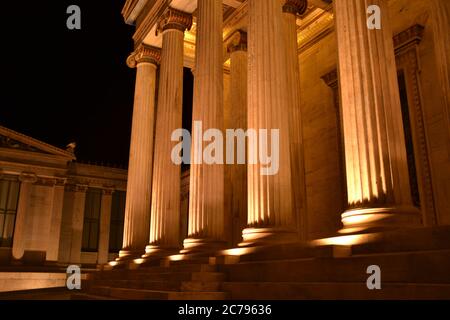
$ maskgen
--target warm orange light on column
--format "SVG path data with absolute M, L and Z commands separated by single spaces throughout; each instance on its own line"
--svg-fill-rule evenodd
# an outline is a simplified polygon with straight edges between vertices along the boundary
M 350 3 L 346 0 L 334 0 L 334 7 L 339 58 L 339 71 L 341 95 L 347 181 L 348 205 L 349 209 L 341 216 L 345 228 L 355 228 L 364 229 L 412 226 L 419 223 L 419 212 L 412 204 L 400 101 L 391 28 L 390 30 L 389 19 L 383 19 L 382 28 L 371 30 L 367 27 L 367 0 L 355 0 Z M 388 15 L 387 3 L 383 0 L 374 0 L 369 4 L 380 6 L 383 18 Z

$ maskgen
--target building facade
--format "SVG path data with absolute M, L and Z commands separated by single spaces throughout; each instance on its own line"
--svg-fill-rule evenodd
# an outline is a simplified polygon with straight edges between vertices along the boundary
M 380 10 L 381 28 L 372 30 L 368 28 L 369 4 L 365 0 L 345 1 L 282 1 L 278 0 L 250 1 L 130 1 L 126 2 L 123 12 L 126 22 L 136 25 L 135 50 L 128 60 L 129 67 L 137 67 L 136 87 L 125 225 L 125 235 L 121 257 L 139 257 L 145 247 L 148 256 L 166 252 L 209 250 L 247 245 L 307 241 L 327 244 L 340 235 L 358 236 L 373 231 L 448 225 L 450 217 L 448 195 L 450 183 L 448 101 L 448 49 L 449 19 L 447 2 L 435 0 L 425 1 L 371 1 Z M 205 129 L 280 129 L 280 170 L 276 176 L 265 177 L 258 174 L 261 165 L 192 164 L 190 170 L 189 223 L 187 239 L 179 239 L 179 194 L 180 168 L 170 161 L 171 150 L 176 143 L 170 140 L 170 134 L 182 125 L 182 67 L 191 68 L 194 75 L 193 121 L 201 121 Z M 201 148 L 193 147 L 191 158 L 201 157 Z M 201 134 L 193 132 L 193 141 Z
M 450 1 L 442 0 L 127 0 L 122 12 L 126 23 L 135 25 L 134 50 L 126 61 L 129 67 L 137 69 L 128 172 L 73 163 L 74 154 L 41 144 L 31 146 L 48 152 L 45 168 L 31 169 L 8 157 L 2 161 L 2 187 L 17 205 L 3 209 L 4 220 L 15 214 L 14 237 L 9 226 L 1 242 L 9 245 L 13 261 L 28 251 L 45 252 L 48 262 L 103 264 L 103 271 L 90 276 L 89 293 L 105 297 L 244 299 L 269 298 L 367 298 L 450 297 L 448 270 L 450 259 L 450 48 Z M 278 171 L 272 175 L 263 175 L 264 162 L 235 164 L 201 161 L 215 137 L 204 135 L 206 130 L 279 130 Z M 180 140 L 172 135 L 181 128 L 186 117 L 202 125 L 202 130 L 191 130 L 192 143 L 189 173 L 172 159 Z M 378 296 L 365 287 L 366 266 L 381 263 L 390 282 L 404 285 L 390 287 Z M 194 84 L 192 109 L 183 108 L 183 68 L 192 70 Z M 158 270 L 149 271 L 157 281 L 136 282 L 131 270 L 155 267 L 165 269 L 158 279 Z M 40 231 L 28 231 L 24 211 L 46 227 Z M 267 142 L 258 136 L 256 146 L 246 143 L 246 158 Z M 191 274 L 181 282 L 178 266 L 182 264 Z M 420 284 L 423 290 L 403 291 L 409 285 Z M 109 244 L 120 250 L 117 257 L 110 255 Z M 46 205 L 45 218 L 33 213 Z M 129 287 L 123 288 L 116 280 L 128 280 Z M 173 271 L 176 284 L 166 280 Z M 232 148 L 234 158 L 239 151 L 236 143 Z M 315 288 L 311 281 L 326 284 Z M 408 268 L 412 260 L 417 269 Z M 47 201 L 36 199 L 45 194 Z
M 105 263 L 113 259 L 120 249 L 122 240 L 127 170 L 122 169 L 81 163 L 77 163 L 72 149 L 64 150 L 52 146 L 4 127 L 0 127 L 0 190 L 1 198 L 0 213 L 1 265 L 65 265 L 72 264 L 95 265 Z

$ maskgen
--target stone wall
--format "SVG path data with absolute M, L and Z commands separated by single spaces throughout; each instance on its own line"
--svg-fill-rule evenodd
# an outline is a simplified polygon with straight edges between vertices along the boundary
M 333 235 L 340 227 L 340 215 L 343 210 L 344 191 L 340 169 L 339 138 L 338 133 L 337 112 L 332 89 L 320 78 L 337 67 L 337 45 L 334 33 L 325 37 L 320 41 L 302 51 L 299 56 L 301 80 L 301 106 L 304 144 L 307 203 L 306 205 L 308 239 L 314 239 Z

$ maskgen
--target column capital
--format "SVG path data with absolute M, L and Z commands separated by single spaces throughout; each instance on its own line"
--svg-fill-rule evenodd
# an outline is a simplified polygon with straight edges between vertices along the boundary
M 67 178 L 57 177 L 55 179 L 55 186 L 65 186 L 65 185 L 67 182 Z
M 107 196 L 111 196 L 114 192 L 115 190 L 114 188 L 104 187 L 106 188 L 102 189 L 102 194 Z
M 38 178 L 36 174 L 35 173 L 27 172 L 22 172 L 19 177 L 19 181 L 21 182 L 34 183 L 38 181 Z
M 192 14 L 187 13 L 182 11 L 171 8 L 169 8 L 160 18 L 158 21 L 157 32 L 163 32 L 166 30 L 178 30 L 182 32 L 186 31 L 191 29 L 193 21 Z
M 143 63 L 145 62 L 157 65 L 159 64 L 161 56 L 161 49 L 143 44 L 140 44 L 136 49 L 127 59 L 127 65 L 131 68 L 135 68 L 139 63 Z
M 71 192 L 75 192 L 86 193 L 88 188 L 88 185 L 80 184 L 66 184 L 65 189 L 66 191 Z
M 286 2 L 283 6 L 283 12 L 286 13 L 290 13 L 296 15 L 305 13 L 308 7 L 308 1 L 306 0 L 286 0 Z
M 247 51 L 247 33 L 241 30 L 238 30 L 232 34 L 228 41 L 227 48 L 228 53 L 232 53 L 236 51 Z

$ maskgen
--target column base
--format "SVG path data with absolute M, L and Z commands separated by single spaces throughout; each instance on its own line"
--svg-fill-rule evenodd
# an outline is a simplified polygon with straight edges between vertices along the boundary
M 344 226 L 339 232 L 341 234 L 356 234 L 376 232 L 385 231 L 395 229 L 417 227 L 421 225 L 421 217 L 419 209 L 412 207 L 397 207 L 375 208 L 366 208 L 350 209 L 342 214 L 341 219 Z
M 130 260 L 127 267 L 130 269 L 136 269 L 140 267 L 155 266 L 159 266 L 161 261 L 168 256 L 173 255 L 179 253 L 179 248 L 173 247 L 167 247 L 155 245 L 147 245 L 145 250 L 145 254 L 134 258 Z
M 243 242 L 238 245 L 240 247 L 259 246 L 268 245 L 289 243 L 293 243 L 298 242 L 298 235 L 297 231 L 290 229 L 285 228 L 267 227 L 268 228 L 262 227 L 261 228 L 255 227 L 250 228 L 243 229 Z
M 184 240 L 183 245 L 184 248 L 180 251 L 180 254 L 212 253 L 213 252 L 226 248 L 228 242 L 224 241 L 211 239 L 199 238 L 188 238 Z
M 125 261 L 129 261 L 141 257 L 143 253 L 143 250 L 135 250 L 122 249 L 119 253 L 119 257 L 114 260 L 118 262 Z
M 153 257 L 162 257 L 174 254 L 179 252 L 180 248 L 178 247 L 163 246 L 150 244 L 146 246 L 145 252 L 142 256 L 143 259 Z
M 123 249 L 119 251 L 119 257 L 118 257 L 114 260 L 107 263 L 103 265 L 103 270 L 107 270 L 124 268 L 128 268 L 128 265 L 133 263 L 133 260 L 141 257 L 143 252 L 142 250 L 133 250 Z

